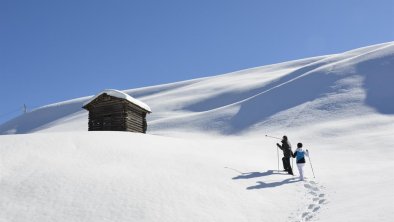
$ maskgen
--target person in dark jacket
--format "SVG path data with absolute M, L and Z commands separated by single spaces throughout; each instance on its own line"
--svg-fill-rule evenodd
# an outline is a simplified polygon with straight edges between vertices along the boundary
M 284 157 L 282 159 L 284 170 L 288 172 L 289 174 L 293 175 L 293 173 L 290 162 L 290 158 L 291 158 L 293 154 L 291 148 L 291 146 L 286 135 L 284 135 L 281 142 L 283 144 L 281 145 L 278 143 L 276 144 L 283 152 Z
M 300 175 L 300 180 L 304 180 L 304 173 L 303 169 L 306 162 L 305 160 L 305 156 L 309 156 L 309 153 L 307 149 L 306 151 L 302 148 L 303 146 L 303 144 L 298 142 L 296 151 L 292 155 L 292 157 L 296 158 L 297 167 Z

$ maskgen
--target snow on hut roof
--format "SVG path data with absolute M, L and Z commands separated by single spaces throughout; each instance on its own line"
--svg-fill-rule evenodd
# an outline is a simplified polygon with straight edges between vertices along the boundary
M 101 95 L 105 93 L 105 94 L 118 98 L 125 99 L 130 102 L 150 112 L 151 112 L 151 110 L 149 106 L 141 101 L 136 99 L 125 93 L 118 90 L 112 89 L 105 89 L 105 90 L 93 97 L 84 103 L 83 106 L 85 106 L 90 103 L 94 100 Z

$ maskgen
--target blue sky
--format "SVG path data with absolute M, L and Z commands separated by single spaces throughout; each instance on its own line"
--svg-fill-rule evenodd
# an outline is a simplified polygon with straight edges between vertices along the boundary
M 29 109 L 52 103 L 94 94 L 106 88 L 128 89 L 221 74 L 242 69 L 297 59 L 340 52 L 355 48 L 394 40 L 394 1 L 390 0 L 332 0 L 328 1 L 258 0 L 168 0 L 164 1 L 140 0 L 46 0 L 23 1 L 17 0 L 0 0 L 0 123 L 20 113 L 22 105 L 26 103 Z

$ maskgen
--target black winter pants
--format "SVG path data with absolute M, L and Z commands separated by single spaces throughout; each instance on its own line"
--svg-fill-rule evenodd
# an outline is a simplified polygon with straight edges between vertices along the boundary
M 290 162 L 290 157 L 284 157 L 282 158 L 283 166 L 285 170 L 286 171 L 290 174 L 294 174 L 293 173 Z

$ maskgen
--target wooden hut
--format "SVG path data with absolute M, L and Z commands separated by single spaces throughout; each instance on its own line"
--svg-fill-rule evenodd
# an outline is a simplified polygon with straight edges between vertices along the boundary
M 146 133 L 147 127 L 146 114 L 152 113 L 150 107 L 144 103 L 120 91 L 110 89 L 112 90 L 105 90 L 92 98 L 83 104 L 83 108 L 89 111 L 89 116 L 88 131 L 125 131 Z

